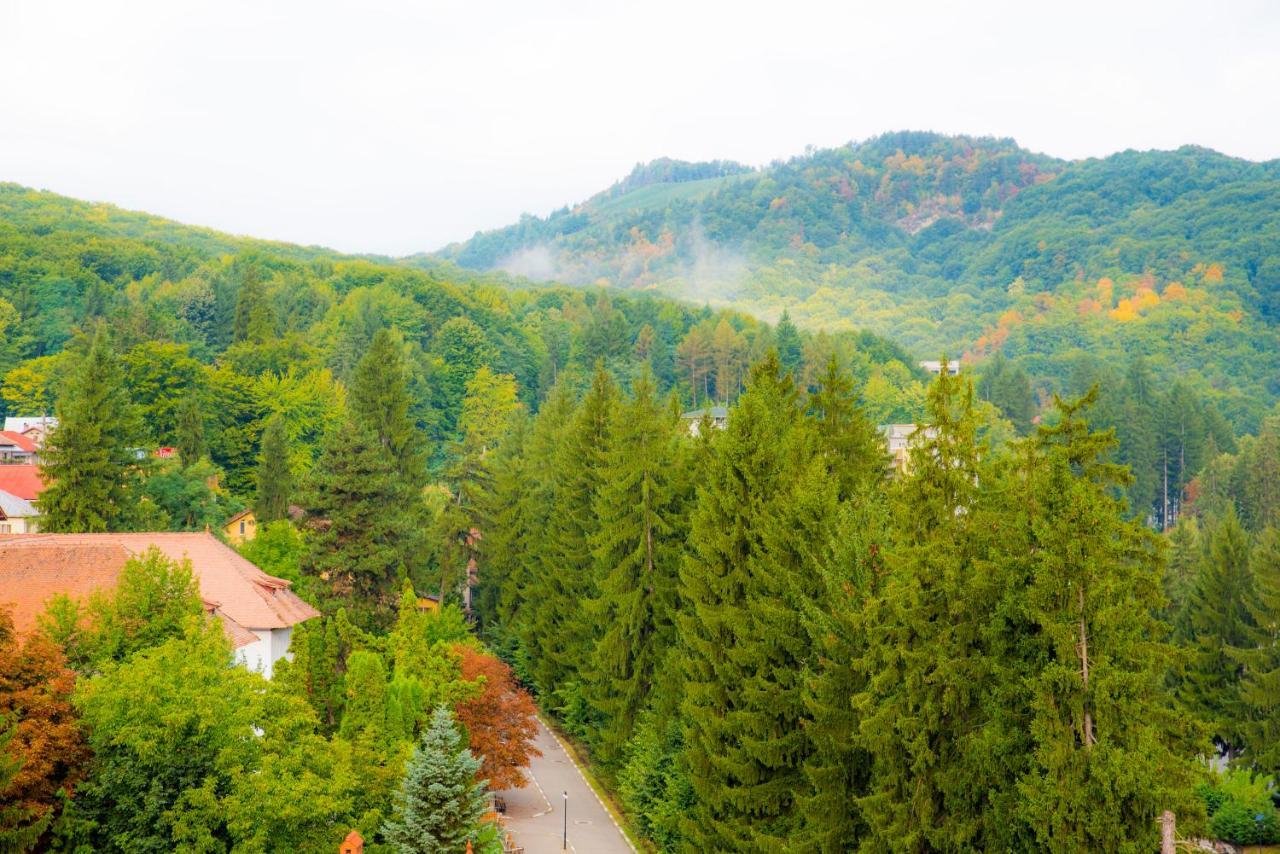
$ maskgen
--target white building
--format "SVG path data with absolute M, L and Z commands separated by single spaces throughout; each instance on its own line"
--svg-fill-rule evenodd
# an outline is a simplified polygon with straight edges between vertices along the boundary
M 287 656 L 293 626 L 320 614 L 291 590 L 289 581 L 269 576 L 209 533 L 161 533 L 0 535 L 0 604 L 11 605 L 15 628 L 20 633 L 32 630 L 47 601 L 58 592 L 79 599 L 114 586 L 125 563 L 154 546 L 172 560 L 189 560 L 208 615 L 219 619 L 235 650 L 237 660 L 270 679 L 275 662 Z
M 38 530 L 38 523 L 37 518 L 39 513 L 31 501 L 22 498 L 0 489 L 0 534 L 14 534 L 31 533 Z
M 918 362 L 919 367 L 933 375 L 939 375 L 942 371 L 942 360 L 926 360 Z M 959 375 L 961 367 L 958 360 L 947 362 L 947 373 L 951 376 Z

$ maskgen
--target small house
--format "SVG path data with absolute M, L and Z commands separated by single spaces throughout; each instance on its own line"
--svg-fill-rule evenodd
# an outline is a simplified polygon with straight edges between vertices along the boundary
M 33 503 L 3 490 L 0 490 L 0 534 L 11 534 L 32 533 L 38 530 L 38 512 Z
M 690 436 L 697 437 L 700 433 L 701 425 L 704 420 L 708 420 L 714 429 L 722 430 L 726 429 L 728 420 L 728 408 L 723 406 L 712 406 L 683 413 L 682 418 L 688 425 Z
M 228 542 L 237 546 L 256 537 L 256 518 L 251 508 L 247 508 L 232 516 L 224 526 L 223 530 Z
M 209 533 L 154 532 L 109 534 L 46 534 L 0 535 L 0 605 L 11 609 L 15 629 L 20 635 L 33 630 L 49 599 L 60 593 L 77 600 L 114 587 L 126 562 L 154 547 L 173 561 L 189 560 L 207 615 L 218 619 L 231 643 L 238 662 L 270 679 L 275 663 L 288 656 L 293 626 L 319 615 L 318 611 L 295 594 L 287 580 L 270 576 Z
M 38 445 L 32 437 L 22 433 L 11 431 L 0 431 L 0 464 L 28 464 L 37 462 Z

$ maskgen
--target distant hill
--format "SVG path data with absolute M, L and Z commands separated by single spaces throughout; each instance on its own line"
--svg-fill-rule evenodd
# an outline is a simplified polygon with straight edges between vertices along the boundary
M 1065 161 L 1029 152 L 1010 140 L 904 132 L 832 149 L 819 150 L 754 171 L 736 164 L 654 161 L 590 200 L 446 247 L 436 255 L 477 270 L 502 269 L 532 278 L 646 289 L 775 317 L 785 309 L 809 327 L 867 329 L 889 336 L 922 355 L 945 351 L 977 362 L 997 349 L 1022 362 L 1047 394 L 1085 353 L 1108 361 L 1143 353 L 1160 372 L 1182 375 L 1214 398 L 1235 422 L 1247 425 L 1280 396 L 1277 325 L 1280 320 L 1280 162 L 1253 163 L 1192 146 L 1169 152 L 1125 152 L 1101 159 Z

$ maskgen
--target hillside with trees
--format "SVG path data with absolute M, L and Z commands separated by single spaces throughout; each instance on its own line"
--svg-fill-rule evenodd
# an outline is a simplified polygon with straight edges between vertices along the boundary
M 1152 851 L 1164 809 L 1177 812 L 1180 832 L 1246 843 L 1280 842 L 1280 817 L 1267 794 L 1280 772 L 1280 660 L 1280 410 L 1259 401 L 1255 425 L 1229 409 L 1230 393 L 1160 374 L 1159 356 L 1073 353 L 1045 405 L 1031 363 L 996 349 L 974 370 L 928 376 L 901 346 L 867 331 L 813 331 L 647 293 L 533 284 L 429 259 L 403 263 L 251 241 L 5 185 L 0 191 L 0 398 L 7 414 L 58 416 L 41 454 L 41 526 L 51 533 L 217 530 L 235 511 L 253 506 L 261 529 L 239 551 L 315 606 L 270 679 L 238 666 L 186 563 L 152 551 L 129 558 L 114 592 L 52 599 L 25 636 L 0 606 L 0 849 L 329 852 L 354 828 L 374 851 L 501 850 L 483 789 L 519 785 L 533 756 L 537 709 L 577 745 L 643 843 L 658 851 L 951 851 Z M 689 170 L 671 163 L 637 177 L 614 201 L 680 181 L 693 198 L 758 179 L 730 163 Z M 891 466 L 881 425 L 914 424 L 902 461 Z M 982 231 L 983 207 L 964 214 Z
M 1082 351 L 1119 365 L 1141 355 L 1158 375 L 1178 377 L 1217 406 L 1236 427 L 1254 430 L 1280 392 L 1273 366 L 1280 347 L 1280 162 L 1254 163 L 1191 147 L 1165 152 L 1125 152 L 1101 159 L 1062 161 L 1020 149 L 1012 140 L 895 133 L 746 171 L 719 164 L 682 164 L 682 168 L 642 166 L 620 184 L 584 202 L 446 247 L 438 255 L 473 269 L 505 269 L 535 278 L 657 291 L 776 318 L 785 310 L 803 326 L 827 329 L 858 328 L 888 336 L 924 358 L 944 352 L 978 366 L 998 351 L 1027 370 L 1036 388 L 1038 409 L 1047 409 Z

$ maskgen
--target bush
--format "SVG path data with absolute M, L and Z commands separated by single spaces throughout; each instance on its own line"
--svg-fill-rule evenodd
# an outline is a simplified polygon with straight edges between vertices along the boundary
M 1198 786 L 1197 793 L 1203 801 L 1210 816 L 1209 826 L 1212 834 L 1221 840 L 1240 845 L 1280 843 L 1280 822 L 1264 778 L 1254 778 L 1246 771 L 1234 770 L 1226 773 L 1211 784 Z

